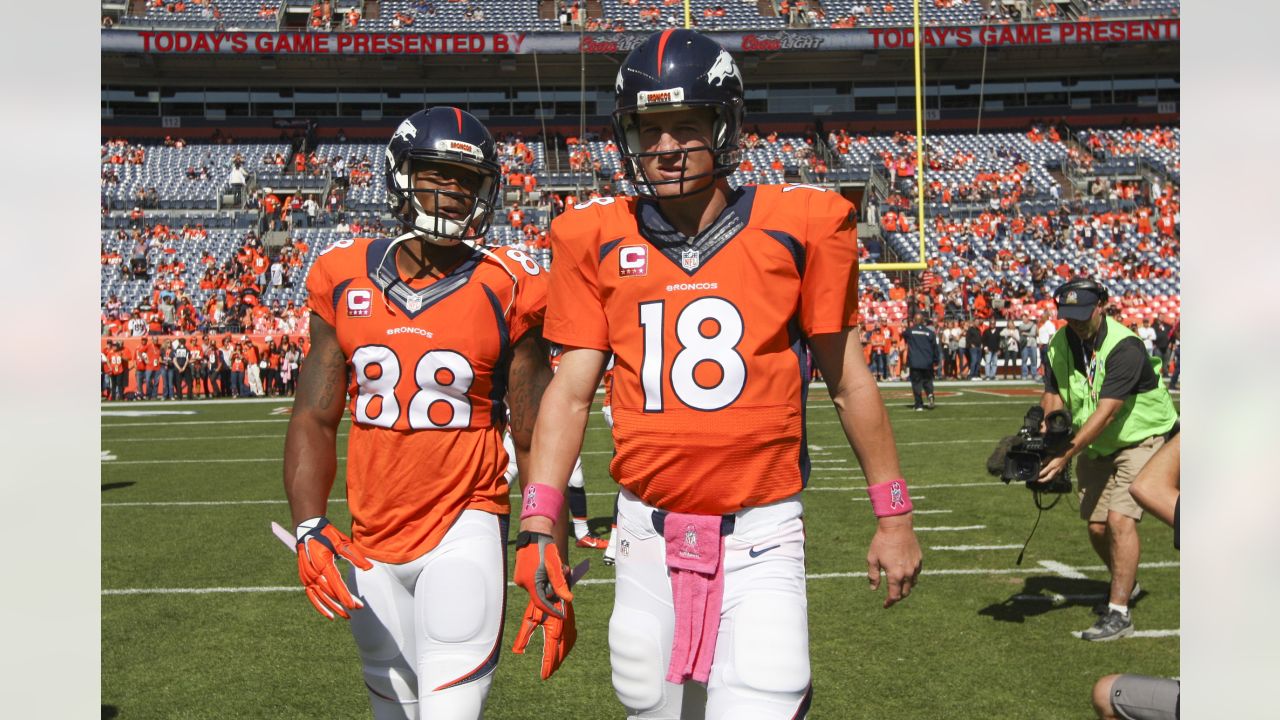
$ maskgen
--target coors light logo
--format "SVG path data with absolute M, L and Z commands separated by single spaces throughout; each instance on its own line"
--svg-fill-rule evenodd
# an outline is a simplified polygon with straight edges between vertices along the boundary
M 815 50 L 820 48 L 825 40 L 816 33 L 802 34 L 781 32 L 773 34 L 747 34 L 742 37 L 741 49 L 746 52 L 774 51 L 783 50 Z
M 580 50 L 585 53 L 592 54 L 608 54 L 627 53 L 639 46 L 647 39 L 647 35 L 639 33 L 621 33 L 608 35 L 584 35 L 580 42 Z

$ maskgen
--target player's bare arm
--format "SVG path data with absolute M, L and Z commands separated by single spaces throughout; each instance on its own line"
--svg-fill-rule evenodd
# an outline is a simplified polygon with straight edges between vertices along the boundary
M 595 349 L 565 347 L 558 369 L 542 397 L 532 439 L 531 462 L 526 482 L 548 484 L 564 492 L 576 459 L 579 454 L 592 403 L 609 354 Z M 552 535 L 552 522 L 547 518 L 535 516 L 521 521 L 520 529 Z
M 877 386 L 863 359 L 862 348 L 856 330 L 845 329 L 841 332 L 814 336 L 810 342 L 814 358 L 822 372 L 846 436 L 865 473 L 868 486 L 902 477 L 891 425 Z M 880 518 L 868 552 L 868 576 L 872 590 L 879 589 L 881 569 L 888 577 L 888 592 L 884 607 L 889 607 L 909 595 L 916 582 L 922 566 L 921 552 L 913 528 L 912 513 Z
M 310 318 L 311 351 L 302 363 L 296 391 L 296 397 L 285 440 L 284 469 L 284 485 L 295 525 L 303 520 L 325 514 L 328 497 L 336 472 L 336 435 L 345 407 L 348 365 L 333 327 L 314 314 Z
M 526 485 L 530 460 L 529 453 L 533 438 L 533 431 L 540 403 L 553 375 L 548 359 L 550 351 L 539 326 L 528 332 L 515 344 L 509 374 L 507 404 L 510 411 L 510 429 L 522 486 Z

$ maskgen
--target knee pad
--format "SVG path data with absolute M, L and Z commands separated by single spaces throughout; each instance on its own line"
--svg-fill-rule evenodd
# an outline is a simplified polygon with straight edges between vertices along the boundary
M 620 702 L 633 714 L 659 708 L 664 702 L 665 672 L 669 658 L 665 657 L 660 639 L 663 631 L 658 619 L 652 615 L 633 608 L 615 606 L 609 625 L 609 645 L 613 687 Z M 672 717 L 678 717 L 679 705 L 672 709 Z
M 733 675 L 737 683 L 751 690 L 772 695 L 793 695 L 798 700 L 808 689 L 810 682 L 806 604 L 795 596 L 771 592 L 756 592 L 747 597 L 733 615 Z
M 499 571 L 495 568 L 486 568 L 466 557 L 445 557 L 431 563 L 418 581 L 415 595 L 423 632 L 432 641 L 443 643 L 463 643 L 477 639 L 483 630 L 494 599 L 489 597 L 491 582 L 486 582 L 485 574 Z

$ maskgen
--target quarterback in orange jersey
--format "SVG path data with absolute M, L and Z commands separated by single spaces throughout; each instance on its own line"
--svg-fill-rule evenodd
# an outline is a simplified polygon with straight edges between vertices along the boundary
M 533 441 L 529 486 L 562 490 L 581 441 L 592 399 L 611 350 L 616 356 L 612 386 L 613 476 L 622 487 L 618 515 L 617 588 L 608 634 L 614 689 L 630 718 L 804 718 L 811 703 L 801 494 L 809 472 L 804 416 L 809 371 L 806 347 L 820 368 L 849 441 L 865 472 L 878 525 L 866 557 L 872 589 L 888 576 L 887 608 L 909 594 L 922 566 L 909 501 L 885 407 L 863 357 L 857 331 L 856 221 L 853 206 L 833 192 L 806 185 L 730 187 L 726 179 L 738 165 L 744 102 L 741 73 L 729 52 L 694 30 L 667 30 L 653 35 L 626 57 L 616 80 L 615 136 L 639 198 L 600 198 L 578 204 L 551 225 L 553 256 L 545 335 L 566 350 L 543 399 Z M 525 514 L 522 531 L 550 534 L 553 521 Z M 544 569 L 555 586 L 558 563 Z
M 475 117 L 453 107 L 438 107 L 412 114 L 399 125 L 386 150 L 387 201 L 406 229 L 400 237 L 341 239 L 322 252 L 308 274 L 311 351 L 302 367 L 285 446 L 284 482 L 296 531 L 300 578 L 313 605 L 325 616 L 349 618 L 375 718 L 480 718 L 499 655 L 506 586 L 505 544 L 509 506 L 503 433 L 509 422 L 517 456 L 524 463 L 539 399 L 551 375 L 541 334 L 546 298 L 546 275 L 536 262 L 518 250 L 485 251 L 478 247 L 496 208 L 500 182 L 493 136 Z M 351 414 L 346 480 L 352 524 L 349 537 L 324 517 L 336 467 L 336 432 L 346 408 Z M 344 581 L 334 563 L 340 555 L 355 565 Z

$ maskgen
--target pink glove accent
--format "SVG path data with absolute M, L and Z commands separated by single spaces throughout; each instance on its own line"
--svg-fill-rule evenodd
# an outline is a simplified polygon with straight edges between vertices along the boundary
M 875 517 L 895 516 L 910 513 L 913 509 L 913 505 L 908 494 L 906 482 L 900 478 L 872 485 L 867 488 Z
M 720 534 L 721 516 L 672 513 L 667 515 L 664 522 L 664 538 L 666 542 L 666 561 L 669 569 L 675 615 L 674 638 L 667 678 L 669 682 L 682 683 L 689 678 L 699 682 L 707 682 L 714 656 L 723 597 L 724 574 L 723 561 L 723 538 Z
M 564 501 L 563 494 L 554 487 L 540 483 L 531 483 L 525 488 L 521 514 L 521 519 L 533 516 L 540 516 L 548 518 L 554 523 L 559 521 L 561 511 Z

